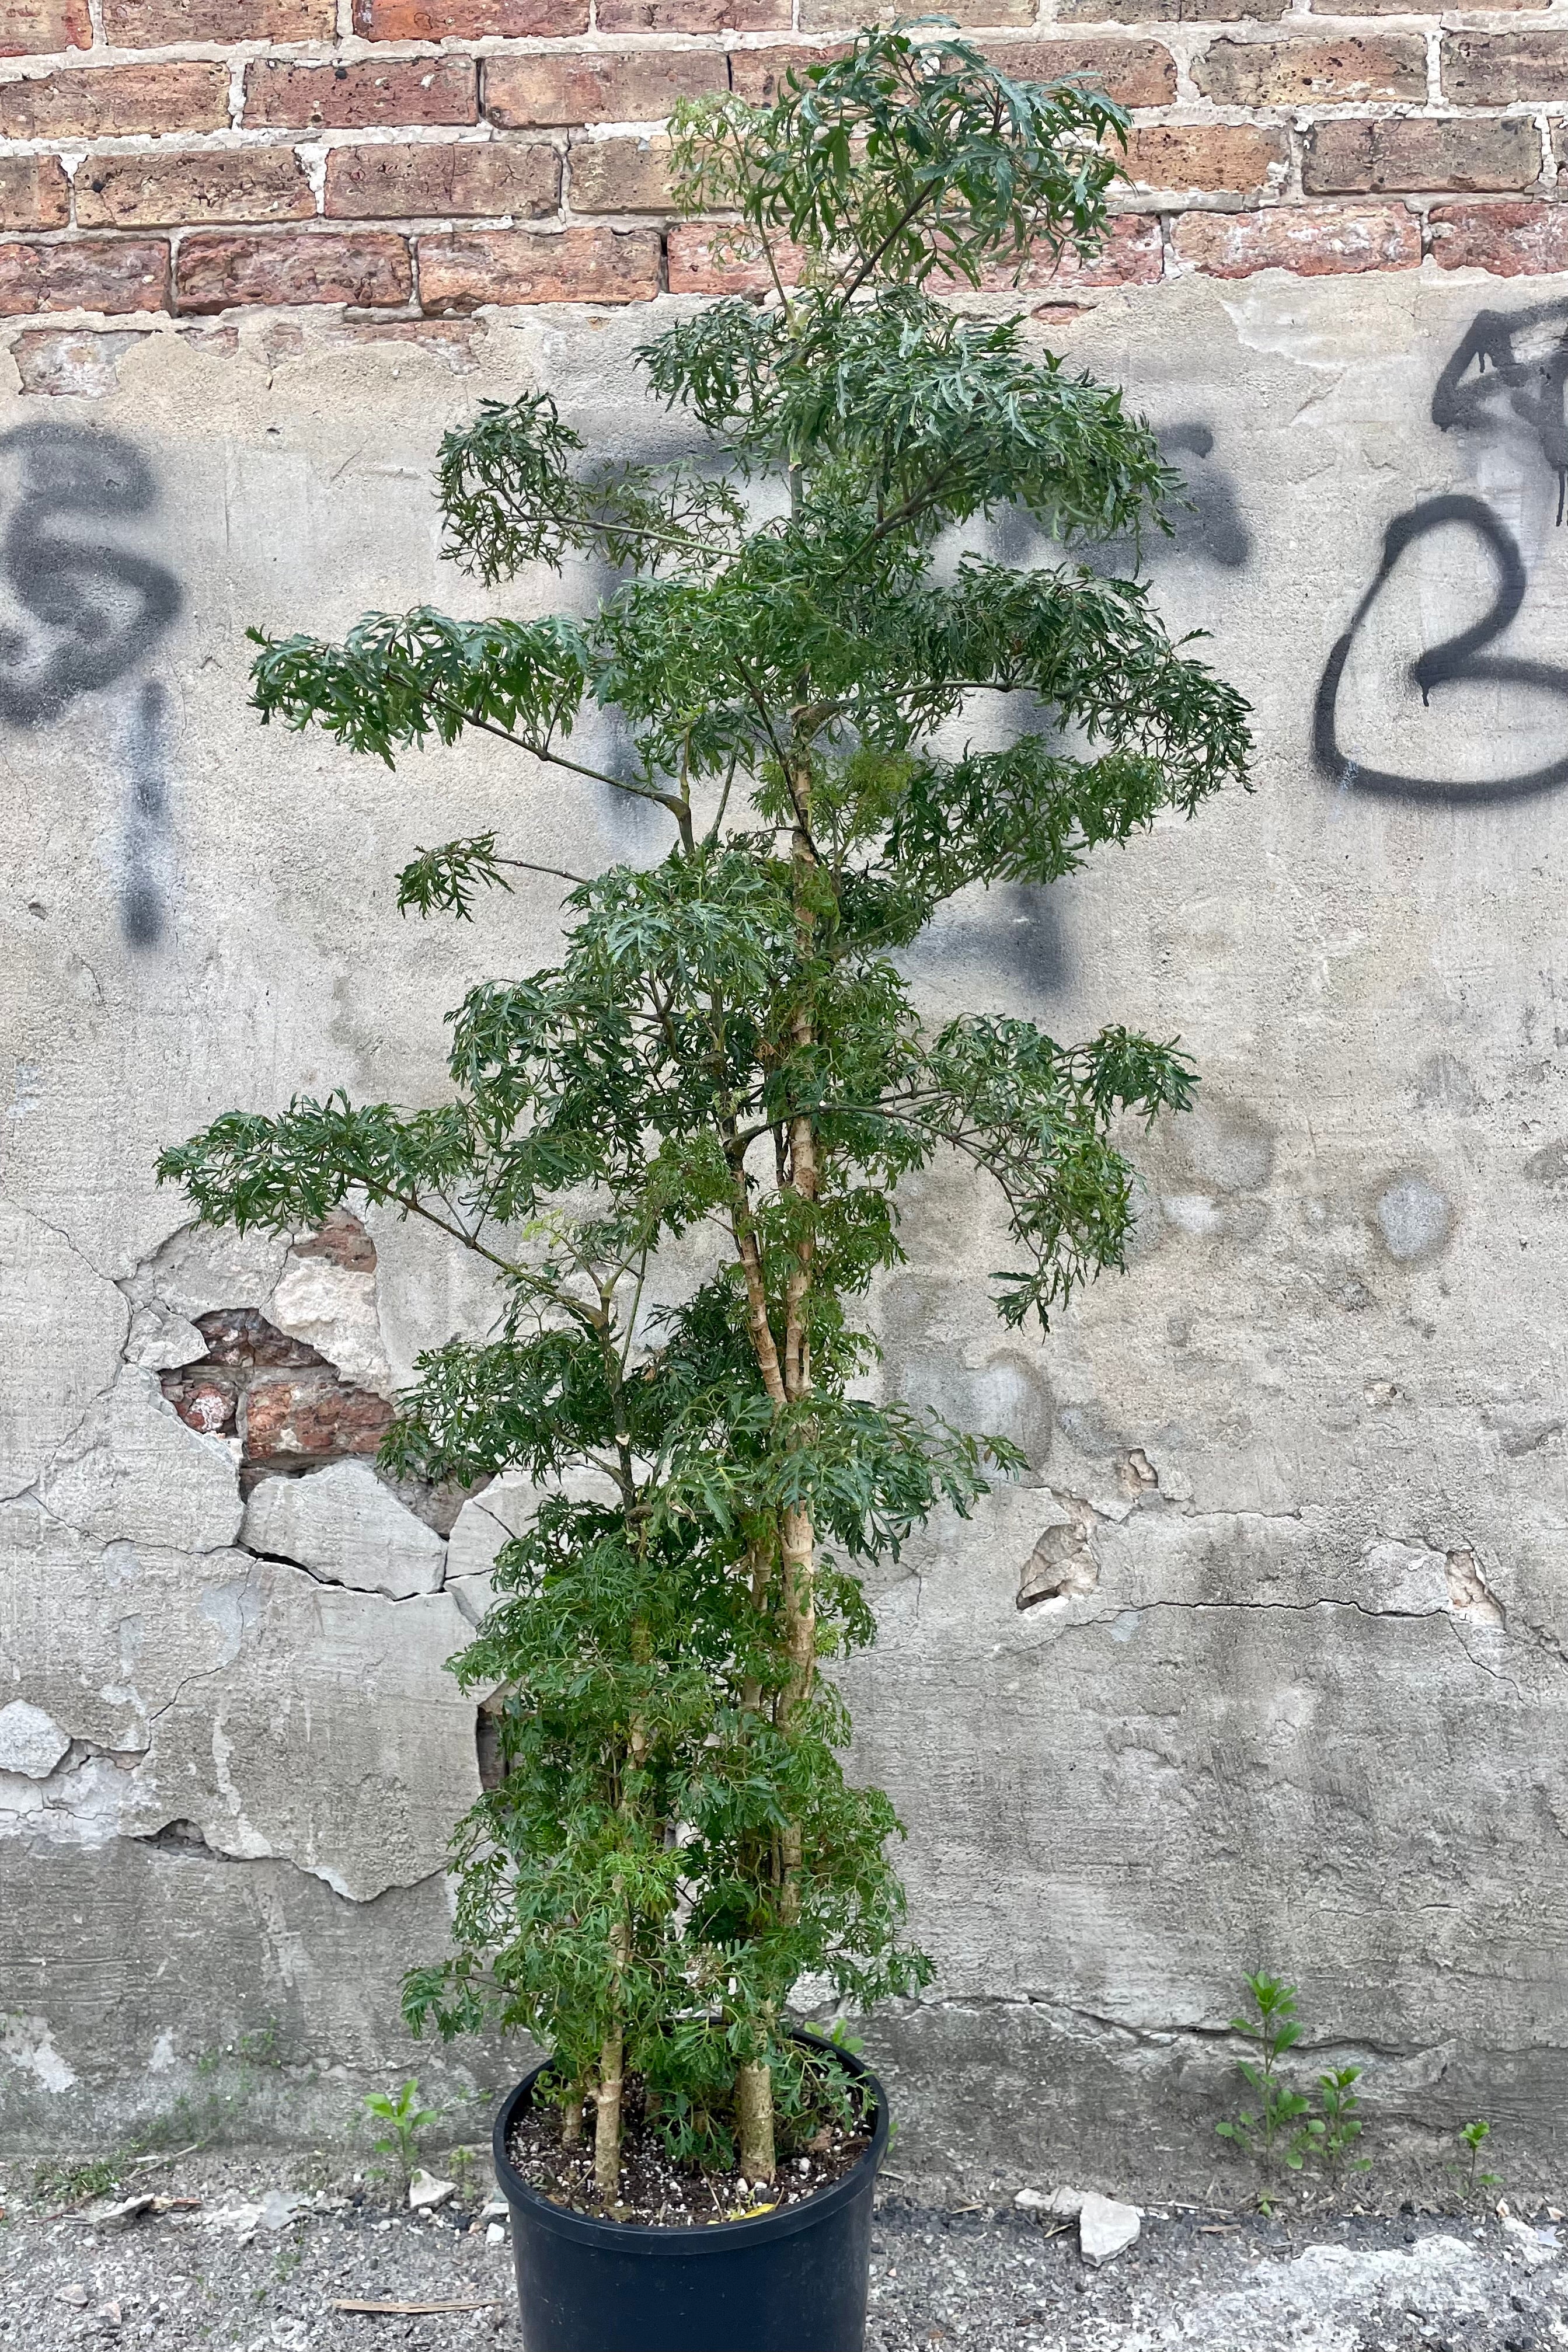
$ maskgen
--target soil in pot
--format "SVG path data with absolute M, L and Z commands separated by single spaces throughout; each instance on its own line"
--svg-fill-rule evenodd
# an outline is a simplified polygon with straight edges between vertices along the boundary
M 572 2147 L 563 2145 L 561 2108 L 546 2100 L 529 2100 L 513 2121 L 507 2151 L 521 2178 L 551 2201 L 595 2218 L 657 2227 L 699 2226 L 738 2220 L 802 2203 L 849 2171 L 870 2144 L 875 2116 L 868 2093 L 847 2071 L 835 2067 L 831 2093 L 819 2097 L 804 2115 L 779 2130 L 775 2178 L 770 2182 L 748 2179 L 735 2166 L 710 2167 L 676 2161 L 658 2126 L 657 2101 L 640 2077 L 628 2074 L 623 2095 L 622 2166 L 617 2199 L 607 2203 L 595 2185 L 592 2108 L 586 2111 L 583 2140 Z

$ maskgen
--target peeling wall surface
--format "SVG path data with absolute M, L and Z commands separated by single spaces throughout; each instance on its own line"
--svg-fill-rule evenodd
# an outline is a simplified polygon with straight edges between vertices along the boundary
M 909 2168 L 970 2178 L 1056 2168 L 1156 2186 L 1213 2178 L 1215 2104 L 1243 1968 L 1289 1971 L 1323 2058 L 1368 2058 L 1374 2105 L 1415 2159 L 1458 2121 L 1485 2113 L 1523 2170 L 1568 2153 L 1568 1609 L 1563 1337 L 1568 1326 L 1567 529 L 1563 522 L 1568 278 L 1513 284 L 1428 263 L 1391 275 L 1169 278 L 1053 314 L 1038 331 L 1131 391 L 1190 478 L 1194 508 L 1148 561 L 1169 621 L 1199 627 L 1258 709 L 1257 791 L 1155 833 L 1052 893 L 1008 888 L 959 901 L 915 960 L 929 1010 L 1024 1012 L 1068 1037 L 1112 1018 L 1184 1039 L 1204 1072 L 1200 1108 L 1135 1144 L 1143 1186 L 1132 1266 L 1074 1303 L 1043 1349 L 994 1323 L 984 1276 L 1004 1259 L 994 1204 L 952 1171 L 910 1202 L 907 1265 L 877 1301 L 891 1386 L 1016 1439 L 1034 1467 L 963 1525 L 939 1522 L 879 1584 L 881 1645 L 847 1670 L 861 1770 L 889 1787 L 910 1830 L 904 1868 L 938 1981 L 872 2033 L 901 2102 Z M 245 625 L 338 632 L 367 607 L 484 600 L 438 564 L 430 469 L 440 434 L 483 396 L 548 384 L 594 451 L 658 453 L 671 428 L 641 398 L 629 355 L 669 298 L 628 313 L 546 308 L 384 326 L 333 311 L 79 331 L 65 374 L 30 383 L 0 354 L 0 771 L 6 811 L 0 973 L 0 2137 L 98 2141 L 223 2095 L 236 2131 L 324 2130 L 411 2058 L 396 2019 L 400 1972 L 445 1943 L 444 1839 L 479 1784 L 474 1715 L 443 1668 L 482 1608 L 488 1563 L 528 1498 L 507 1482 L 468 1502 L 389 1486 L 373 1466 L 390 1398 L 420 1347 L 487 1320 L 484 1286 L 440 1241 L 379 1214 L 285 1241 L 197 1234 L 150 1175 L 155 1150 L 222 1109 L 331 1087 L 416 1105 L 443 1097 L 443 1013 L 474 980 L 548 958 L 559 933 L 551 885 L 531 877 L 463 928 L 399 921 L 392 876 L 418 843 L 487 828 L 545 864 L 657 855 L 658 829 L 587 785 L 574 798 L 492 746 L 410 759 L 395 776 L 247 712 Z M 500 2083 L 510 2058 L 466 2050 L 414 2061 L 447 2099 Z M 513 611 L 592 593 L 587 571 L 510 591 Z M 1011 528 L 994 544 L 1021 562 L 1047 551 Z

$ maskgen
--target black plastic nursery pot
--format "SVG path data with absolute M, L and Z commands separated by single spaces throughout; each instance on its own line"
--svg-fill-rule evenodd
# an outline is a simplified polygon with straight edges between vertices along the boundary
M 889 2137 L 888 2101 L 880 2083 L 852 2053 L 835 2049 L 839 2063 L 870 2089 L 877 2105 L 872 2141 L 850 2171 L 819 2192 L 779 2211 L 735 2222 L 664 2228 L 599 2220 L 553 2203 L 521 2179 L 507 2154 L 511 2128 L 544 2067 L 535 2068 L 509 2096 L 497 2118 L 492 2144 L 498 2180 L 509 2205 L 525 2352 L 862 2352 L 866 2319 L 874 2186 Z M 795 2038 L 816 2047 L 832 2047 L 804 2032 Z

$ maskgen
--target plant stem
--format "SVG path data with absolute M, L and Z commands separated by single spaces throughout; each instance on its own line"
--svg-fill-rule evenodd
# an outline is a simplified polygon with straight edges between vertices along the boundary
M 742 2064 L 736 2073 L 736 2100 L 740 2138 L 740 2169 L 748 2182 L 773 2180 L 775 2169 L 773 2089 L 771 2068 L 764 2063 Z
M 595 2136 L 595 2169 L 596 2188 L 606 2201 L 615 2200 L 619 2185 L 624 2059 L 624 2036 L 618 2029 L 606 2035 L 601 2050 Z

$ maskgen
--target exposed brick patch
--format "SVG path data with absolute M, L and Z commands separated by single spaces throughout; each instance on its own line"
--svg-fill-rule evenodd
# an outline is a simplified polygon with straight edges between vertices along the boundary
M 988 28 L 1034 25 L 1037 12 L 1032 0 L 945 0 L 938 14 L 954 20 L 962 26 Z M 808 32 L 822 30 L 844 31 L 852 35 L 868 16 L 879 13 L 854 0 L 801 0 L 800 28 Z M 1097 20 L 1121 14 L 1101 1 L 1097 7 Z M 884 22 L 899 12 L 890 7 L 882 13 Z
M 1087 80 L 1119 103 L 1137 109 L 1172 104 L 1176 97 L 1175 62 L 1170 51 L 1159 41 L 1121 41 L 1114 39 L 1049 39 L 1026 43 L 987 43 L 987 52 L 1004 71 L 1016 78 L 1046 82 L 1069 77 Z
M 1269 107 L 1305 103 L 1424 100 L 1426 93 L 1426 45 L 1417 34 L 1348 36 L 1329 38 L 1303 37 L 1252 40 L 1223 36 L 1193 67 L 1198 87 L 1216 102 L 1239 107 Z
M 66 225 L 69 218 L 69 184 L 61 163 L 54 156 L 0 158 L 0 228 L 51 228 Z
M 670 292 L 712 295 L 767 293 L 773 282 L 765 260 L 730 251 L 725 232 L 708 224 L 680 223 L 670 227 L 668 239 L 668 284 Z M 774 245 L 774 260 L 784 286 L 796 284 L 805 257 L 801 249 L 783 240 Z
M 1435 205 L 1430 215 L 1433 257 L 1445 268 L 1473 267 L 1501 276 L 1552 274 L 1568 270 L 1568 205 L 1546 201 Z
M 298 1257 L 323 1256 L 348 1272 L 374 1272 L 378 1261 L 374 1240 L 359 1218 L 345 1207 L 331 1210 L 316 1231 L 291 1244 L 292 1255 Z M 398 322 L 373 322 L 370 332 L 384 335 Z
M 247 68 L 243 121 L 247 127 L 317 128 L 357 128 L 379 125 L 467 125 L 478 121 L 477 68 L 473 60 L 458 57 L 424 58 L 317 66 L 264 59 Z
M 186 1424 L 209 1436 L 240 1439 L 240 1488 L 246 1495 L 265 1472 L 322 1467 L 330 1461 L 374 1455 L 394 1415 L 387 1401 L 342 1381 L 332 1364 L 317 1350 L 277 1329 L 253 1308 L 220 1310 L 196 1318 L 196 1327 L 208 1344 L 203 1360 L 159 1375 L 163 1395 Z
M 540 128 L 604 121 L 663 121 L 679 100 L 728 86 L 726 58 L 717 52 L 580 52 L 560 56 L 497 57 L 485 61 L 483 90 L 485 112 L 502 128 Z
M 669 210 L 668 143 L 628 139 L 578 142 L 569 150 L 569 199 L 573 211 L 590 214 L 658 213 Z
M 401 304 L 412 297 L 412 271 L 406 240 L 390 233 L 344 231 L 328 234 L 291 233 L 257 236 L 195 234 L 182 241 L 178 257 L 175 308 L 184 312 L 211 312 L 241 306 L 332 303 L 376 306 Z
M 1193 21 L 1211 22 L 1247 19 L 1274 21 L 1286 13 L 1289 0 L 1058 0 L 1057 17 L 1059 22 L 1089 22 L 1115 21 L 1131 23 Z
M 163 309 L 166 305 L 169 288 L 169 247 L 163 241 L 93 238 L 70 243 L 41 244 L 21 241 L 0 243 L 0 316 L 79 310 L 111 314 Z
M 69 48 L 89 49 L 92 41 L 92 30 L 87 0 L 5 0 L 0 17 L 0 57 L 58 54 Z
M 1398 120 L 1341 120 L 1316 123 L 1309 133 L 1302 166 L 1302 184 L 1309 194 L 1414 192 L 1419 190 L 1521 190 L 1532 184 L 1541 176 L 1540 138 L 1534 124 L 1527 120 L 1440 121 L 1420 118 Z
M 89 157 L 79 169 L 76 184 L 78 222 L 84 226 L 174 226 L 214 221 L 260 222 L 299 219 L 314 214 L 314 200 L 306 176 L 292 150 L 250 149 L 237 152 L 179 156 L 148 154 Z
M 228 71 L 220 63 L 174 63 L 79 69 L 0 84 L 0 137 L 20 140 L 108 137 L 182 131 L 203 131 L 228 127 Z
M 1442 44 L 1441 72 L 1444 94 L 1453 104 L 1498 106 L 1538 100 L 1560 100 L 1568 96 L 1568 32 L 1536 29 L 1489 34 L 1460 33 L 1445 35 Z
M 417 245 L 423 307 L 435 314 L 464 314 L 489 303 L 526 305 L 551 302 L 596 301 L 617 304 L 649 299 L 658 290 L 659 239 L 654 231 L 618 232 L 601 228 L 571 228 L 551 236 L 510 229 L 422 237 Z
M 1152 284 L 1163 276 L 1163 250 L 1160 222 L 1156 216 L 1142 215 L 1121 215 L 1111 221 L 1110 232 L 1099 252 L 1086 258 L 1069 251 L 1055 256 L 1044 245 L 1037 248 L 1021 275 L 998 269 L 984 273 L 981 285 L 989 290 L 1004 291 L 1015 284 L 1027 291 L 1103 288 L 1125 284 Z
M 353 218 L 432 217 L 472 215 L 534 217 L 555 211 L 559 199 L 561 160 L 549 146 L 490 142 L 399 146 L 368 145 L 336 149 L 328 159 L 324 208 L 329 216 Z
M 611 34 L 645 33 L 686 34 L 741 33 L 790 29 L 792 18 L 790 0 L 600 0 L 596 21 L 599 31 Z
M 808 48 L 796 46 L 780 45 L 764 49 L 734 52 L 730 60 L 731 86 L 736 93 L 753 104 L 770 104 L 778 96 L 791 69 L 801 72 L 811 66 L 826 64 L 845 52 L 845 43 Z
M 1282 206 L 1238 214 L 1187 213 L 1175 224 L 1174 248 L 1179 260 L 1218 278 L 1240 278 L 1268 268 L 1281 268 L 1303 275 L 1347 274 L 1417 268 L 1421 259 L 1420 226 L 1405 207 L 1315 206 Z
M 37 329 L 18 332 L 10 346 L 24 394 L 45 396 L 104 397 L 117 388 L 119 362 L 127 351 L 148 339 L 148 331 L 129 330 L 112 331 Z
M 468 40 L 489 37 L 537 37 L 580 35 L 588 30 L 588 0 L 353 0 L 353 29 L 366 39 L 395 41 L 455 39 Z
M 1288 157 L 1287 140 L 1282 129 L 1206 123 L 1196 125 L 1145 125 L 1133 128 L 1123 164 L 1135 183 L 1155 190 L 1248 193 L 1267 186 L 1269 166 L 1283 166 Z
M 244 41 L 330 42 L 336 37 L 336 0 L 102 0 L 105 37 L 116 47 L 149 47 L 189 42 L 231 43 Z

